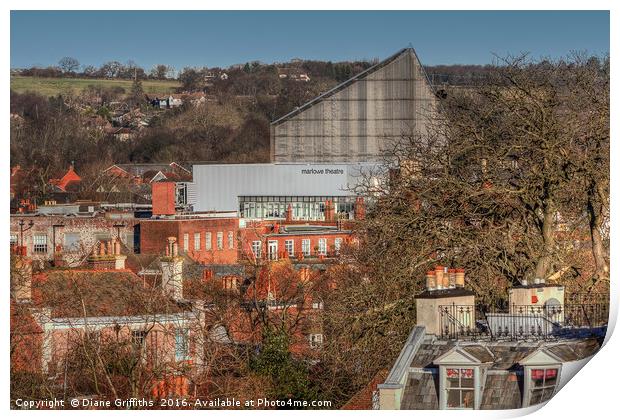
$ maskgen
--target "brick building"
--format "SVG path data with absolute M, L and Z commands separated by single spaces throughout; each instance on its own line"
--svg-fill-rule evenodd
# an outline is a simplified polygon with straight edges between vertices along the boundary
M 112 369 L 107 385 L 116 388 L 125 386 L 125 379 L 113 372 L 124 362 L 135 363 L 142 375 L 133 377 L 146 395 L 160 398 L 171 395 L 188 395 L 191 379 L 200 374 L 205 343 L 202 338 L 203 317 L 201 311 L 180 296 L 171 293 L 167 285 L 151 287 L 131 271 L 124 268 L 125 256 L 120 253 L 120 242 L 100 243 L 95 247 L 98 251 L 88 257 L 86 265 L 80 267 L 45 270 L 33 273 L 32 267 L 21 271 L 19 287 L 12 283 L 11 316 L 11 367 L 14 375 L 42 374 L 51 379 L 58 378 L 77 395 L 92 395 L 97 392 L 111 392 L 105 385 L 93 385 L 89 379 L 81 379 L 84 374 L 79 363 L 88 363 L 88 354 L 93 358 L 95 352 L 101 363 L 108 363 L 108 369 Z M 25 269 L 31 262 L 23 248 L 13 258 L 20 262 L 17 266 Z
M 143 254 L 164 255 L 168 236 L 178 238 L 179 252 L 202 264 L 236 264 L 238 260 L 238 252 L 239 218 L 191 217 L 178 216 L 170 219 L 146 219 L 140 221 L 140 249 Z
M 140 221 L 140 248 L 142 253 L 163 255 L 165 248 L 166 238 L 171 237 L 179 238 L 179 252 L 197 262 L 204 264 L 238 264 L 244 261 L 252 261 L 258 259 L 277 260 L 287 258 L 301 261 L 308 258 L 323 259 L 336 257 L 342 247 L 354 241 L 352 231 L 337 222 L 329 222 L 306 224 L 281 221 L 251 221 L 234 217 L 199 217 L 177 216 L 169 219 L 149 219 Z
M 133 252 L 135 244 L 136 221 L 133 212 L 98 212 L 94 210 L 94 206 L 81 206 L 86 208 L 80 210 L 80 205 L 75 205 L 75 213 L 65 214 L 12 214 L 10 218 L 10 246 L 24 246 L 33 259 L 39 261 L 53 261 L 58 253 L 61 257 L 59 263 L 75 266 L 80 264 L 91 251 L 93 246 L 99 241 L 107 241 L 119 237 L 125 250 Z

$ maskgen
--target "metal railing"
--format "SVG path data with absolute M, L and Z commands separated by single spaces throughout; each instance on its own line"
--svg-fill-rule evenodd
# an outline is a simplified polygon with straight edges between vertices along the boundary
M 541 339 L 557 339 L 563 337 L 579 335 L 590 335 L 607 325 L 609 310 L 609 302 L 600 302 L 596 303 L 588 303 L 557 305 L 511 305 L 507 310 L 497 310 L 483 311 L 473 305 L 445 305 L 439 306 L 439 325 L 441 338 L 454 340 L 459 339 L 485 339 L 508 340 Z

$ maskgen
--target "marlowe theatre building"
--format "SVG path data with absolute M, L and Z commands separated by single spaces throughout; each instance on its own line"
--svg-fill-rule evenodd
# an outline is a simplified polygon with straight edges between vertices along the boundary
M 238 212 L 241 217 L 252 218 L 284 217 L 287 208 L 291 204 L 294 220 L 323 220 L 324 201 L 331 200 L 338 214 L 353 214 L 356 195 L 352 188 L 371 173 L 381 173 L 383 146 L 391 139 L 414 133 L 424 135 L 429 115 L 436 109 L 436 97 L 415 51 L 411 48 L 406 48 L 271 123 L 271 164 L 197 164 L 193 166 L 195 198 L 194 210 L 198 212 Z

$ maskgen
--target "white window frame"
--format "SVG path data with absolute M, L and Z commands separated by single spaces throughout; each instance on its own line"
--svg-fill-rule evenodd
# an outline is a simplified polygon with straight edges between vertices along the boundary
M 289 240 L 285 240 L 285 249 L 289 257 L 294 257 L 294 240 L 292 239 L 287 239 Z
M 184 233 L 183 238 L 183 250 L 184 252 L 188 252 L 189 250 L 189 233 Z
M 310 239 L 302 239 L 301 242 L 302 250 L 302 254 L 305 256 L 310 256 L 311 254 L 311 243 Z
M 317 334 L 309 334 L 308 339 L 310 348 L 314 349 L 318 349 L 322 347 L 323 341 L 323 335 L 319 333 L 315 333 Z
M 200 242 L 201 238 L 201 234 L 199 233 L 194 233 L 194 249 L 195 251 L 199 251 L 201 249 Z
M 550 364 L 548 365 L 530 365 L 524 366 L 523 378 L 524 384 L 523 403 L 523 407 L 531 406 L 532 394 L 535 389 L 551 389 L 553 393 L 547 398 L 532 405 L 542 404 L 550 400 L 555 394 L 558 388 L 558 383 L 559 385 L 562 364 Z M 543 379 L 543 386 L 535 386 L 534 381 L 532 378 L 532 370 L 543 370 L 543 374 L 546 378 L 546 370 L 556 370 L 555 384 L 551 385 L 545 385 L 547 379 Z M 544 396 L 544 390 L 543 392 L 543 398 Z
M 47 234 L 34 234 L 33 237 L 33 253 L 40 254 L 47 254 L 48 252 Z
M 141 362 L 145 362 L 147 354 L 147 344 L 148 332 L 144 330 L 131 330 L 131 341 L 134 351 L 139 351 L 139 357 Z
M 327 238 L 319 238 L 318 241 L 318 255 L 326 256 L 327 254 Z
M 440 393 L 439 398 L 440 409 L 453 410 L 458 410 L 479 409 L 480 401 L 480 370 L 478 365 L 464 365 L 460 364 L 458 365 L 441 365 L 439 368 L 440 381 L 439 388 Z M 458 407 L 454 407 L 452 408 L 448 407 L 448 393 L 449 391 L 447 377 L 447 369 L 473 369 L 473 382 L 474 400 L 472 408 Z M 471 388 L 466 388 L 460 387 L 457 389 L 473 389 Z
M 260 259 L 261 257 L 262 245 L 261 241 L 252 241 L 252 252 L 255 258 Z
M 79 232 L 65 232 L 63 236 L 63 250 L 67 252 L 76 251 L 78 251 L 80 247 L 81 235 Z M 73 237 L 77 236 L 77 240 L 71 241 L 69 244 L 68 239 L 75 238 Z
M 210 232 L 205 232 L 205 250 L 211 250 L 212 248 L 212 233 Z
M 216 245 L 218 250 L 223 250 L 224 246 L 223 232 L 219 231 L 221 232 L 217 232 L 216 239 Z
M 343 240 L 343 239 L 339 237 L 334 239 L 334 249 L 336 254 L 339 254 Z
M 227 237 L 228 243 L 228 249 L 234 249 L 234 232 L 232 231 L 228 231 Z
M 312 305 L 312 309 L 317 309 L 322 310 L 323 308 L 323 301 L 319 299 L 315 299 L 317 300 L 313 300 Z
M 269 240 L 267 246 L 267 253 L 268 259 L 273 261 L 278 260 L 278 241 L 276 240 Z
M 10 236 L 10 246 L 17 246 L 18 244 L 18 236 L 17 234 L 11 233 Z

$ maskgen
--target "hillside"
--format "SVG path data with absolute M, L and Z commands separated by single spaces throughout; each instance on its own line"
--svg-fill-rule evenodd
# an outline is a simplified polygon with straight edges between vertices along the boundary
M 11 90 L 19 93 L 34 92 L 46 96 L 54 96 L 72 91 L 78 94 L 89 86 L 106 87 L 120 87 L 129 92 L 132 84 L 132 80 L 107 79 L 67 78 L 44 78 L 24 76 L 15 76 L 11 75 Z M 143 80 L 142 83 L 145 93 L 155 93 L 162 94 L 174 92 L 180 85 L 177 80 Z

